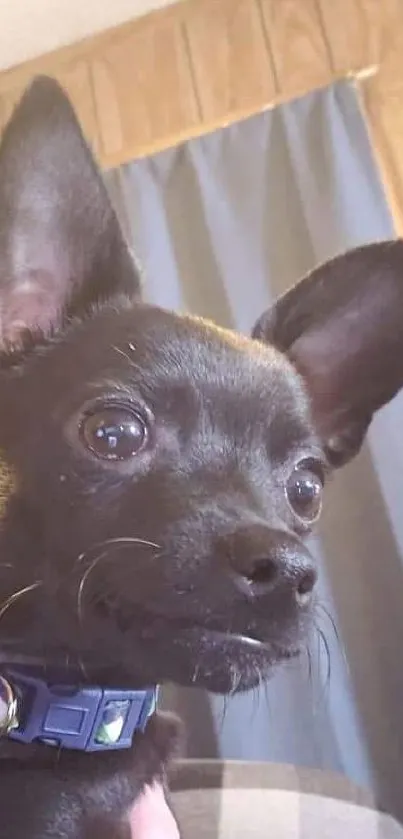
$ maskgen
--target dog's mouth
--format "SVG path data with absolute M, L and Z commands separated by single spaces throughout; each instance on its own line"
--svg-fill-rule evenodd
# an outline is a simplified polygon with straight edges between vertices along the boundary
M 224 693 L 248 689 L 269 676 L 273 666 L 298 656 L 301 651 L 301 627 L 292 626 L 279 632 L 268 625 L 260 629 L 254 625 L 233 629 L 223 620 L 206 623 L 196 622 L 188 619 L 169 617 L 137 609 L 134 616 L 132 608 L 127 611 L 119 608 L 111 615 L 104 603 L 104 617 L 109 617 L 102 623 L 105 632 L 108 626 L 118 627 L 117 646 L 124 671 L 129 675 L 139 670 L 143 676 L 154 682 L 173 682 L 187 686 L 200 686 L 214 692 Z
M 298 657 L 303 647 L 296 643 L 276 643 L 265 641 L 251 635 L 228 632 L 197 626 L 174 632 L 172 628 L 159 639 L 155 638 L 137 646 L 137 638 L 130 642 L 129 635 L 120 646 L 118 658 L 116 648 L 112 646 L 81 651 L 78 655 L 52 648 L 41 655 L 38 650 L 23 651 L 19 644 L 3 651 L 4 661 L 15 666 L 31 667 L 63 683 L 89 683 L 114 688 L 142 689 L 152 685 L 170 682 L 189 687 L 202 687 L 214 693 L 231 694 L 250 689 L 269 677 L 275 666 Z
M 296 658 L 300 653 L 301 649 L 298 645 L 289 647 L 278 644 L 269 644 L 269 642 L 261 640 L 250 635 L 235 633 L 226 633 L 213 630 L 204 630 L 211 635 L 212 639 L 216 638 L 219 642 L 224 643 L 238 645 L 240 648 L 265 655 L 275 651 L 280 658 L 287 659 Z
M 292 621 L 288 625 L 285 620 L 274 626 L 268 621 L 238 623 L 228 616 L 204 621 L 155 613 L 129 603 L 123 604 L 121 598 L 114 600 L 99 601 L 73 644 L 71 633 L 67 632 L 68 644 L 63 643 L 63 633 L 56 637 L 58 621 L 52 621 L 54 631 L 50 633 L 42 629 L 34 644 L 31 636 L 25 635 L 10 645 L 10 657 L 5 650 L 7 645 L 2 643 L 1 658 L 5 655 L 10 664 L 19 662 L 41 664 L 47 672 L 57 671 L 64 682 L 73 679 L 111 687 L 141 688 L 168 682 L 182 685 L 203 687 L 213 692 L 224 693 L 246 690 L 270 676 L 274 666 L 298 656 L 301 650 L 301 641 L 305 636 L 306 627 Z

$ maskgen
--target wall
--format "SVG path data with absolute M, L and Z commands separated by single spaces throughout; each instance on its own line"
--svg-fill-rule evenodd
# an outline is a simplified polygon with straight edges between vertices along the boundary
M 74 43 L 84 38 L 145 14 L 156 8 L 171 4 L 173 0 L 103 0 L 38 0 L 3 0 L 0 4 L 0 68 L 5 69 L 66 45 Z
M 187 0 L 0 74 L 0 124 L 5 122 L 29 79 L 37 72 L 46 72 L 58 77 L 71 95 L 85 130 L 104 167 L 115 166 L 232 122 L 329 83 L 335 78 L 376 67 L 378 72 L 361 80 L 362 98 L 398 230 L 403 233 L 403 3 L 399 0 Z

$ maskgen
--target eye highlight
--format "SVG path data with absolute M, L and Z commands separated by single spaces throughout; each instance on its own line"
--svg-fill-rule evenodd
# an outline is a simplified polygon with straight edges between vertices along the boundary
M 325 480 L 324 471 L 320 463 L 312 459 L 306 459 L 299 462 L 291 473 L 286 484 L 286 494 L 288 502 L 291 508 L 301 521 L 307 524 L 312 524 L 318 519 L 322 508 L 323 492 Z
M 146 446 L 149 436 L 148 426 L 142 415 L 133 408 L 116 404 L 109 404 L 102 406 L 98 406 L 87 412 L 81 421 L 79 429 L 80 439 L 83 445 L 97 458 L 110 461 L 125 461 L 137 455 Z

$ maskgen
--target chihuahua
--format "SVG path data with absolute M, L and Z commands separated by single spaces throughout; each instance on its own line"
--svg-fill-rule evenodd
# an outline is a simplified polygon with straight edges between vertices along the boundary
M 222 693 L 249 690 L 280 661 L 297 655 L 310 626 L 317 570 L 304 542 L 320 514 L 327 475 L 357 454 L 374 413 L 397 393 L 403 383 L 403 241 L 379 243 L 353 250 L 314 270 L 260 317 L 249 339 L 193 316 L 181 316 L 141 301 L 142 274 L 126 243 L 103 182 L 66 95 L 55 81 L 40 77 L 26 91 L 4 132 L 0 152 L 0 433 L 1 465 L 0 596 L 0 675 L 4 689 L 9 671 L 34 675 L 44 685 L 142 692 L 167 681 Z M 172 821 L 154 830 L 153 815 L 167 811 L 166 770 L 177 749 L 178 727 L 174 718 L 154 712 L 127 748 L 92 751 L 60 747 L 43 737 L 21 742 L 10 724 L 0 739 L 0 837 L 10 839 L 119 839 L 177 835 Z

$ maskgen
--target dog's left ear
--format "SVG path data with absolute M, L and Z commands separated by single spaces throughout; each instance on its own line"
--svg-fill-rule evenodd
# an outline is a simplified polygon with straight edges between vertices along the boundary
M 121 294 L 137 297 L 140 287 L 139 274 L 128 249 L 102 179 L 68 98 L 56 81 L 45 77 L 38 77 L 22 97 L 6 128 L 0 144 L 0 349 L 18 346 L 25 332 L 58 330 L 66 318 L 83 313 L 99 302 Z
M 375 411 L 392 399 L 403 385 L 403 241 L 394 241 L 363 246 L 338 257 L 316 269 L 282 297 L 260 318 L 253 331 L 253 337 L 273 345 L 288 356 L 305 380 L 312 403 L 313 417 L 330 462 L 334 467 L 342 465 L 357 453 Z

